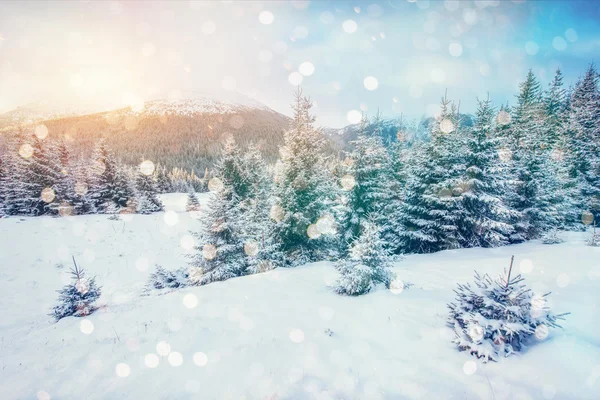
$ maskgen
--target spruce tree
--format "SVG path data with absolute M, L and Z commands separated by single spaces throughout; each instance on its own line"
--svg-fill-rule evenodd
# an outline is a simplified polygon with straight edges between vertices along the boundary
M 4 184 L 6 177 L 7 173 L 6 168 L 7 166 L 5 161 L 4 160 L 4 154 L 0 153 L 0 218 L 5 215 L 5 201 Z
M 276 222 L 269 217 L 272 204 L 272 179 L 268 171 L 267 166 L 258 148 L 252 142 L 243 157 L 244 176 L 248 184 L 249 190 L 245 199 L 240 203 L 244 243 L 244 250 L 246 254 L 248 263 L 248 273 L 262 272 L 283 265 L 284 256 L 280 249 L 280 245 L 277 239 L 273 234 Z
M 97 286 L 95 282 L 95 278 L 86 278 L 84 271 L 78 267 L 73 257 L 74 267 L 71 271 L 73 282 L 67 285 L 62 289 L 57 292 L 59 293 L 58 304 L 52 310 L 50 316 L 54 317 L 57 321 L 65 317 L 71 316 L 80 317 L 86 316 L 94 312 L 97 309 L 95 303 L 101 295 L 101 287 Z
M 559 209 L 559 198 L 562 193 L 556 175 L 558 169 L 556 164 L 552 163 L 550 150 L 545 144 L 545 115 L 541 98 L 540 85 L 530 70 L 527 77 L 521 85 L 521 90 L 517 98 L 517 104 L 513 109 L 513 113 L 508 140 L 510 152 L 510 167 L 511 189 L 507 194 L 507 204 L 518 213 L 511 221 L 515 230 L 511 237 L 511 242 L 519 242 L 525 240 L 538 238 L 545 232 L 561 224 L 561 217 Z
M 58 184 L 62 177 L 62 168 L 55 146 L 46 139 L 41 139 L 35 135 L 32 136 L 32 144 L 33 152 L 27 163 L 23 178 L 25 185 L 26 195 L 30 206 L 29 215 L 58 214 L 58 203 L 57 192 L 59 188 Z
M 359 236 L 363 223 L 368 217 L 376 220 L 378 224 L 383 225 L 386 221 L 386 216 L 382 213 L 390 195 L 389 187 L 391 178 L 388 153 L 384 147 L 381 138 L 376 131 L 371 134 L 367 133 L 368 123 L 367 117 L 363 115 L 359 132 L 357 139 L 351 143 L 354 149 L 348 156 L 351 161 L 346 175 L 342 179 L 342 187 L 345 191 L 346 200 L 345 205 L 345 211 L 339 226 L 342 239 L 346 244 L 350 244 Z
M 200 211 L 201 207 L 200 203 L 197 197 L 196 192 L 192 189 L 190 189 L 188 193 L 186 205 L 186 211 L 189 212 L 195 212 Z
M 140 171 L 139 171 L 136 178 L 137 202 L 137 210 L 139 213 L 146 214 L 162 211 L 163 209 L 163 205 L 158 197 L 155 183 L 151 175 L 147 175 Z
M 173 192 L 173 187 L 167 171 L 165 166 L 161 165 L 157 165 L 154 174 L 154 181 L 155 179 L 157 189 L 159 193 L 169 193 Z
M 227 140 L 224 146 L 223 153 L 215 168 L 215 177 L 209 182 L 210 198 L 206 213 L 201 221 L 201 227 L 197 235 L 199 245 L 196 249 L 197 253 L 193 256 L 191 263 L 193 269 L 190 273 L 191 284 L 202 285 L 217 281 L 221 281 L 246 274 L 247 260 L 244 251 L 244 237 L 243 220 L 240 208 L 240 199 L 246 196 L 249 188 L 244 176 L 244 170 L 241 152 L 238 146 L 231 140 Z
M 320 232 L 316 225 L 317 221 L 331 210 L 331 204 L 336 196 L 334 185 L 331 181 L 331 176 L 326 166 L 323 151 L 325 140 L 321 131 L 314 126 L 315 119 L 310 111 L 313 103 L 298 90 L 295 96 L 294 115 L 291 128 L 285 135 L 285 145 L 280 149 L 281 159 L 275 177 L 274 194 L 277 200 L 271 214 L 277 222 L 274 227 L 274 233 L 281 249 L 286 255 L 288 265 L 294 266 L 327 257 L 329 231 Z
M 364 294 L 370 291 L 378 284 L 382 284 L 386 287 L 390 286 L 393 276 L 390 270 L 391 262 L 388 251 L 385 247 L 385 244 L 380 235 L 381 230 L 373 220 L 363 220 L 360 235 L 350 246 L 348 251 L 349 257 L 340 261 L 336 265 L 336 269 L 340 272 L 341 276 L 334 290 L 339 294 L 355 296 Z
M 489 98 L 479 102 L 474 126 L 467 130 L 467 139 L 465 152 L 467 189 L 463 194 L 462 198 L 466 214 L 465 220 L 460 221 L 464 243 L 468 246 L 494 247 L 507 244 L 512 230 L 511 226 L 507 223 L 514 214 L 504 203 L 502 197 L 507 189 L 507 183 L 504 177 L 506 173 L 501 166 L 498 153 L 500 149 L 498 145 L 499 139 L 494 136 L 494 112 Z
M 463 158 L 462 139 L 457 131 L 459 122 L 456 114 L 452 112 L 449 101 L 444 97 L 442 100 L 440 117 L 433 124 L 430 142 L 423 145 L 414 160 L 415 164 L 410 170 L 404 202 L 399 213 L 399 221 L 404 226 L 398 234 L 403 252 L 419 252 L 426 253 L 460 247 L 461 241 L 459 223 L 465 218 L 461 198 L 463 189 L 461 185 L 465 167 Z
M 86 192 L 81 191 L 77 184 L 76 165 L 72 162 L 70 152 L 67 144 L 64 140 L 60 140 L 57 146 L 57 156 L 60 163 L 61 172 L 56 186 L 56 195 L 58 204 L 59 214 L 67 216 L 70 215 L 80 215 L 94 212 L 94 207 Z
M 593 64 L 589 66 L 584 77 L 576 85 L 570 98 L 568 117 L 566 125 L 566 145 L 565 158 L 568 170 L 568 176 L 571 183 L 576 201 L 574 205 L 575 211 L 570 215 L 569 222 L 574 223 L 580 220 L 582 213 L 588 211 L 592 213 L 596 221 L 600 215 L 600 91 L 598 83 L 598 74 Z
M 134 194 L 127 176 L 124 170 L 118 163 L 104 141 L 100 141 L 96 147 L 92 156 L 92 162 L 89 173 L 89 195 L 98 213 L 106 213 L 111 210 L 117 211 L 122 208 L 128 207 L 135 198 Z
M 544 105 L 544 110 L 546 114 L 546 131 L 544 144 L 551 148 L 562 147 L 565 117 L 566 105 L 566 92 L 563 86 L 563 76 L 561 70 L 557 69 L 554 77 L 543 97 Z
M 4 172 L 0 179 L 0 189 L 3 199 L 3 213 L 7 215 L 26 215 L 30 214 L 32 205 L 25 179 L 25 175 L 33 149 L 31 145 L 30 135 L 20 129 L 8 137 L 4 162 Z
M 486 274 L 482 275 L 476 272 L 474 285 L 468 284 L 458 284 L 455 301 L 448 304 L 450 312 L 447 325 L 454 330 L 455 336 L 453 342 L 459 350 L 468 352 L 485 362 L 496 361 L 502 356 L 508 356 L 521 350 L 526 340 L 535 335 L 539 340 L 547 337 L 549 328 L 559 327 L 558 322 L 565 314 L 556 315 L 549 310 L 546 299 L 548 294 L 536 295 L 522 283 L 524 279 L 519 275 L 511 277 L 512 259 L 510 269 L 502 275 L 495 279 Z
M 389 171 L 389 181 L 385 188 L 387 192 L 383 213 L 387 221 L 383 228 L 382 236 L 386 243 L 388 248 L 394 253 L 398 254 L 402 252 L 401 241 L 399 236 L 404 228 L 401 222 L 400 215 L 405 196 L 405 192 L 409 174 L 409 167 L 412 155 L 415 151 L 415 147 L 409 149 L 403 133 L 398 133 L 398 140 L 392 144 L 389 155 L 390 162 Z

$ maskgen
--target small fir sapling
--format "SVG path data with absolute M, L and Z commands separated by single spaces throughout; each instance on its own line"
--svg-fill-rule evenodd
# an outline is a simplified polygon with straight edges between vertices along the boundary
M 101 295 L 101 287 L 97 286 L 95 282 L 95 277 L 91 278 L 86 278 L 83 270 L 79 269 L 73 256 L 74 267 L 71 271 L 74 282 L 65 286 L 61 290 L 57 291 L 59 294 L 58 304 L 52 310 L 51 314 L 57 321 L 65 317 L 70 316 L 81 317 L 89 315 L 97 309 L 95 303 Z
M 549 328 L 560 327 L 557 321 L 564 319 L 565 314 L 555 314 L 550 311 L 546 298 L 549 294 L 536 295 L 522 283 L 524 279 L 519 275 L 511 277 L 514 256 L 512 256 L 509 271 L 495 279 L 486 274 L 482 275 L 476 272 L 474 285 L 468 284 L 458 284 L 455 302 L 448 304 L 450 312 L 447 325 L 453 329 L 455 334 L 454 342 L 460 351 L 466 351 L 485 362 L 496 361 L 501 357 L 520 351 L 527 340 L 534 336 L 541 341 L 547 337 Z
M 149 291 L 153 289 L 173 289 L 185 287 L 188 283 L 189 275 L 188 270 L 183 268 L 173 271 L 167 270 L 158 264 L 155 271 L 150 274 L 145 290 Z
M 389 287 L 394 275 L 390 272 L 391 260 L 388 251 L 385 247 L 384 241 L 380 238 L 380 229 L 373 221 L 363 222 L 362 232 L 359 237 L 349 248 L 349 257 L 337 263 L 335 268 L 342 274 L 334 290 L 339 294 L 355 296 L 365 294 L 372 290 L 374 286 L 381 283 Z
M 596 223 L 594 222 L 591 236 L 588 240 L 588 245 L 594 247 L 599 247 L 600 245 L 600 233 L 597 233 L 596 228 Z
M 542 238 L 542 242 L 545 244 L 559 244 L 565 242 L 565 241 L 562 237 L 558 235 L 558 229 L 556 228 L 544 234 Z

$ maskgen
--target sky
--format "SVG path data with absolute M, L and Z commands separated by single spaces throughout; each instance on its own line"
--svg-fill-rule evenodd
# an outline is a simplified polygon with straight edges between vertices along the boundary
M 545 87 L 559 66 L 564 73 L 566 85 L 573 84 L 592 61 L 600 63 L 600 1 L 449 1 L 413 0 L 351 1 L 140 1 L 5 1 L 0 2 L 0 113 L 31 102 L 97 109 L 114 108 L 160 98 L 180 98 L 190 91 L 233 91 L 245 94 L 288 116 L 293 93 L 298 84 L 314 102 L 318 124 L 338 128 L 355 121 L 361 112 L 414 119 L 435 114 L 440 99 L 446 91 L 449 99 L 460 101 L 461 112 L 474 112 L 478 98 L 489 96 L 496 105 L 511 101 L 530 67 Z

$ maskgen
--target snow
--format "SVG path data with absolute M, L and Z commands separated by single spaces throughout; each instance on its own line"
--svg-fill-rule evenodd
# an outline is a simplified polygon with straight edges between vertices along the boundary
M 281 269 L 199 287 L 141 295 L 142 289 L 156 263 L 173 270 L 187 264 L 189 231 L 198 229 L 199 221 L 184 211 L 186 194 L 162 195 L 167 211 L 115 221 L 104 215 L 0 219 L 0 371 L 0 394 L 9 399 L 35 398 L 70 399 L 141 398 L 272 399 L 276 398 L 413 399 L 594 399 L 600 392 L 600 311 L 597 304 L 600 281 L 599 248 L 585 246 L 589 233 L 567 233 L 565 243 L 547 246 L 538 241 L 494 249 L 468 249 L 408 256 L 392 268 L 400 280 L 415 284 L 404 291 L 379 290 L 360 297 L 337 296 L 329 286 L 339 277 L 331 262 L 319 262 L 292 269 Z M 561 330 L 551 330 L 548 337 L 521 353 L 487 365 L 453 348 L 451 329 L 446 327 L 447 302 L 453 300 L 456 283 L 472 281 L 474 269 L 496 275 L 507 265 L 513 253 L 517 272 L 522 266 L 526 282 L 537 293 L 553 291 L 549 299 L 556 312 L 571 311 Z M 102 288 L 101 310 L 86 318 L 65 318 L 56 323 L 47 315 L 68 275 L 71 254 Z M 208 194 L 199 194 L 201 202 L 205 207 Z
M 221 91 L 213 90 L 204 92 L 190 91 L 185 91 L 179 98 L 171 99 L 160 99 L 149 101 L 144 104 L 144 110 L 140 112 L 144 114 L 154 115 L 173 114 L 191 116 L 197 114 L 207 113 L 220 114 L 228 114 L 256 109 L 271 111 L 267 106 L 251 98 L 239 93 L 231 91 Z

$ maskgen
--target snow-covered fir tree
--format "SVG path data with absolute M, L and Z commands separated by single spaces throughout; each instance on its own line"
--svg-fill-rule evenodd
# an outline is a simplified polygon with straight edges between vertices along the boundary
M 0 192 L 3 199 L 2 212 L 7 215 L 25 215 L 30 214 L 31 205 L 24 179 L 25 173 L 29 159 L 33 150 L 30 143 L 30 136 L 21 128 L 12 135 L 8 135 L 6 142 L 6 150 L 3 156 L 4 173 L 0 177 Z
M 93 202 L 98 213 L 106 213 L 130 206 L 133 200 L 135 202 L 135 196 L 127 175 L 125 171 L 115 159 L 114 156 L 104 141 L 100 141 L 97 145 L 92 156 L 89 174 L 89 196 Z
M 284 255 L 280 249 L 280 243 L 273 233 L 276 222 L 270 218 L 270 211 L 273 204 L 272 197 L 272 178 L 257 146 L 251 143 L 243 157 L 244 175 L 248 184 L 249 190 L 244 201 L 240 204 L 241 210 L 244 244 L 244 250 L 248 258 L 248 273 L 254 273 L 263 272 L 284 265 Z
M 391 262 L 389 254 L 380 235 L 381 229 L 373 220 L 362 220 L 361 231 L 358 238 L 350 245 L 348 252 L 348 257 L 337 262 L 335 267 L 341 275 L 334 289 L 337 293 L 347 295 L 355 296 L 364 294 L 372 290 L 376 285 L 381 284 L 388 288 L 393 279 L 393 275 L 390 270 Z
M 187 196 L 186 209 L 187 212 L 195 212 L 200 211 L 201 207 L 200 203 L 197 197 L 195 190 L 191 189 L 190 189 Z
M 58 304 L 52 308 L 51 314 L 57 321 L 65 317 L 71 316 L 80 317 L 87 316 L 96 310 L 96 302 L 101 295 L 101 287 L 97 286 L 95 281 L 95 277 L 91 278 L 86 278 L 84 271 L 77 266 L 73 257 L 74 267 L 71 271 L 73 282 L 64 286 L 59 292 Z
M 8 172 L 7 171 L 7 164 L 4 160 L 4 154 L 0 153 L 0 216 L 1 218 L 4 214 L 5 216 L 5 202 L 4 183 Z
M 58 159 L 60 160 L 61 173 L 56 186 L 56 193 L 59 211 L 59 215 L 80 215 L 95 212 L 94 207 L 85 189 L 87 187 L 80 188 L 81 184 L 77 181 L 76 165 L 72 162 L 70 152 L 67 144 L 64 140 L 60 140 L 57 146 Z
M 174 271 L 166 269 L 159 265 L 157 265 L 155 271 L 149 275 L 145 290 L 147 292 L 153 289 L 175 289 L 187 286 L 189 282 L 189 274 L 187 268 L 182 268 Z
M 433 124 L 430 142 L 423 145 L 414 160 L 415 164 L 410 170 L 411 174 L 408 179 L 404 202 L 399 213 L 399 222 L 404 226 L 398 234 L 403 252 L 420 252 L 427 253 L 447 249 L 460 247 L 461 239 L 458 225 L 464 218 L 464 209 L 462 205 L 461 195 L 464 190 L 462 178 L 464 176 L 465 164 L 462 147 L 462 139 L 457 131 L 459 122 L 456 114 L 452 112 L 449 100 L 442 98 L 440 117 Z
M 173 192 L 173 186 L 169 177 L 168 172 L 165 166 L 161 165 L 157 165 L 154 171 L 154 181 L 155 179 L 157 189 L 159 193 L 169 193 Z
M 277 202 L 272 209 L 271 215 L 277 222 L 274 227 L 274 233 L 281 250 L 285 253 L 289 265 L 299 265 L 328 256 L 328 241 L 332 240 L 329 232 L 332 228 L 329 223 L 325 232 L 320 232 L 316 224 L 320 218 L 331 211 L 331 203 L 337 196 L 323 153 L 325 140 L 320 130 L 314 126 L 315 119 L 311 112 L 312 102 L 298 90 L 295 95 L 294 114 L 291 128 L 285 135 L 285 145 L 280 149 L 281 159 L 275 174 L 274 194 Z
M 593 214 L 596 221 L 600 215 L 600 89 L 598 83 L 598 74 L 594 65 L 590 65 L 585 75 L 576 85 L 570 97 L 568 115 L 565 131 L 566 150 L 565 155 L 568 171 L 568 176 L 573 189 L 574 207 L 576 211 L 570 215 L 570 223 L 581 219 L 582 213 L 588 211 Z
M 408 164 L 411 165 L 411 157 L 414 152 L 414 147 L 410 150 L 407 145 L 407 133 L 401 130 L 397 134 L 397 141 L 392 144 L 389 153 L 389 181 L 386 186 L 387 192 L 382 214 L 386 217 L 386 223 L 383 229 L 382 236 L 386 242 L 388 248 L 393 252 L 397 254 L 402 253 L 402 242 L 400 238 L 400 234 L 404 229 L 400 216 L 405 195 L 406 186 L 409 174 Z
M 163 210 L 163 205 L 158 197 L 158 192 L 156 188 L 156 185 L 151 175 L 146 175 L 143 171 L 139 171 L 136 178 L 137 204 L 137 212 L 145 214 L 161 211 Z
M 506 199 L 509 206 L 519 214 L 511 221 L 515 230 L 511 237 L 512 243 L 530 239 L 538 238 L 545 232 L 562 224 L 560 206 L 562 193 L 560 184 L 555 177 L 559 166 L 552 162 L 550 149 L 545 145 L 546 139 L 545 117 L 539 83 L 533 73 L 529 71 L 526 80 L 520 85 L 521 90 L 517 98 L 517 103 L 513 110 L 512 120 L 508 137 L 508 141 L 510 153 L 509 172 L 511 180 L 511 189 L 507 193 Z
M 549 231 L 545 233 L 542 237 L 542 243 L 547 244 L 557 244 L 565 242 L 565 239 L 560 236 L 559 233 L 558 228 Z
M 58 184 L 62 176 L 62 167 L 55 146 L 46 139 L 42 139 L 33 134 L 31 146 L 33 150 L 31 157 L 28 160 L 22 179 L 24 183 L 26 192 L 26 196 L 30 205 L 29 215 L 57 214 L 58 210 L 58 202 L 57 196 Z
M 499 139 L 494 136 L 494 111 L 489 98 L 479 102 L 474 126 L 466 131 L 467 136 L 465 152 L 466 168 L 466 189 L 462 196 L 463 204 L 466 211 L 465 220 L 459 221 L 465 246 L 495 247 L 507 244 L 513 228 L 507 222 L 516 215 L 504 204 L 502 196 L 507 189 L 505 174 L 499 159 Z
M 210 198 L 206 212 L 201 221 L 200 231 L 196 233 L 198 240 L 197 253 L 192 256 L 190 278 L 192 284 L 202 285 L 217 281 L 221 281 L 246 274 L 247 260 L 244 250 L 244 229 L 240 206 L 240 200 L 246 197 L 249 187 L 244 175 L 243 157 L 239 148 L 233 140 L 226 140 L 222 155 L 215 168 L 215 177 L 209 182 Z
M 551 312 L 547 303 L 547 294 L 541 295 L 535 294 L 523 284 L 523 279 L 520 275 L 512 276 L 512 259 L 511 268 L 506 272 L 495 279 L 486 274 L 482 275 L 476 272 L 474 284 L 458 284 L 455 301 L 448 304 L 450 312 L 447 325 L 454 330 L 455 336 L 454 342 L 459 350 L 466 351 L 484 361 L 495 361 L 502 357 L 520 351 L 530 337 L 534 336 L 541 340 L 547 337 L 549 328 L 559 327 L 558 322 L 565 314 L 557 315 Z
M 351 243 L 359 236 L 364 221 L 368 218 L 374 218 L 382 227 L 386 220 L 383 211 L 390 195 L 389 187 L 391 178 L 388 153 L 383 145 L 382 140 L 377 131 L 371 133 L 367 133 L 368 123 L 367 117 L 363 115 L 359 132 L 357 139 L 352 142 L 353 150 L 348 156 L 351 161 L 347 170 L 348 174 L 342 177 L 341 182 L 342 188 L 345 192 L 345 209 L 339 225 L 339 231 L 346 246 Z
M 545 139 L 543 143 L 550 148 L 561 147 L 563 144 L 564 129 L 563 125 L 565 121 L 566 103 L 566 91 L 563 86 L 563 76 L 561 70 L 557 69 L 554 77 L 547 90 L 543 95 L 544 109 L 546 116 L 546 121 L 545 125 L 546 129 Z

